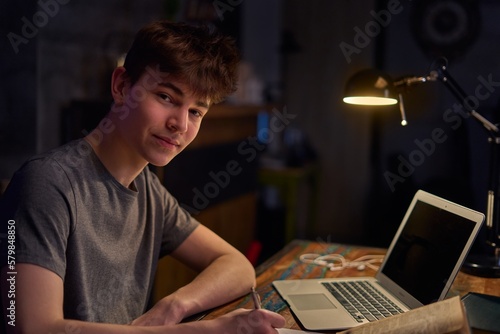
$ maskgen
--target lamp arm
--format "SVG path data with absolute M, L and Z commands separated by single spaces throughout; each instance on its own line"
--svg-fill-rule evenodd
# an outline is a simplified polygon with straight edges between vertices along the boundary
M 438 70 L 432 70 L 429 76 L 433 78 L 433 80 L 439 79 L 450 91 L 455 97 L 469 113 L 472 116 L 478 121 L 490 132 L 497 136 L 500 131 L 499 128 L 484 117 L 475 110 L 469 106 L 465 103 L 467 96 L 463 90 L 446 69 L 446 65 L 441 65 Z
M 455 97 L 469 113 L 472 116 L 478 121 L 490 132 L 496 134 L 500 132 L 499 128 L 484 117 L 475 110 L 471 108 L 465 103 L 467 96 L 460 86 L 449 73 L 446 68 L 446 65 L 442 64 L 437 69 L 432 71 L 426 76 L 421 76 L 405 77 L 393 83 L 394 87 L 399 90 L 403 88 L 406 88 L 417 84 L 440 80 L 450 91 Z
M 423 76 L 419 77 L 416 76 L 412 77 L 405 77 L 399 80 L 394 82 L 393 84 L 396 88 L 407 87 L 411 86 L 415 84 L 424 83 L 430 81 L 435 81 L 436 79 L 430 76 Z
M 441 80 L 467 111 L 489 131 L 490 135 L 490 143 L 492 146 L 490 153 L 490 177 L 488 189 L 488 196 L 486 214 L 486 223 L 489 233 L 487 237 L 487 244 L 493 251 L 498 263 L 500 254 L 500 200 L 499 196 L 500 192 L 499 172 L 500 168 L 500 143 L 499 128 L 484 117 L 466 103 L 467 96 L 463 90 L 446 69 L 446 64 L 441 64 L 437 70 L 432 70 L 430 76 Z

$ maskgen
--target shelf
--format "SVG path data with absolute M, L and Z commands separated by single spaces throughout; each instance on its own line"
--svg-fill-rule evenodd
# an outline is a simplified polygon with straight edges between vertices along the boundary
M 243 141 L 252 136 L 256 136 L 257 130 L 257 116 L 260 111 L 265 110 L 269 110 L 270 106 L 250 105 L 219 104 L 211 107 L 203 119 L 199 133 L 193 142 L 189 145 L 187 149 L 195 149 L 203 147 L 208 147 L 225 143 Z

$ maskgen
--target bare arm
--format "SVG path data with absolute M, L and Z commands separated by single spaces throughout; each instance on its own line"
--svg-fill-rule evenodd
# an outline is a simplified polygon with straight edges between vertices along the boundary
M 238 310 L 218 319 L 177 325 L 159 326 L 150 327 L 94 323 L 64 319 L 63 314 L 63 283 L 61 278 L 54 273 L 44 268 L 29 264 L 19 264 L 15 267 L 17 272 L 16 279 L 15 313 L 16 317 L 15 326 L 7 325 L 7 334 L 21 333 L 26 334 L 50 333 L 89 334 L 93 333 L 106 334 L 121 333 L 125 334 L 144 333 L 186 334 L 205 333 L 230 333 L 235 332 L 241 327 L 249 327 L 245 330 L 251 330 L 255 333 L 276 333 L 273 327 L 281 327 L 285 323 L 282 317 L 274 313 L 261 310 L 256 311 Z M 0 275 L 3 283 L 7 278 L 5 267 Z M 6 291 L 2 289 L 4 306 L 7 300 Z
M 15 298 L 11 299 L 15 301 L 15 326 L 7 324 L 7 333 L 66 333 L 70 334 L 101 333 L 105 334 L 120 333 L 162 333 L 159 328 L 142 328 L 123 325 L 102 324 L 63 319 L 63 282 L 61 278 L 51 271 L 42 267 L 36 265 L 20 263 L 16 265 Z M 7 278 L 6 271 L 6 267 L 2 271 L 2 282 Z M 7 299 L 5 291 L 2 291 L 4 306 Z
M 178 323 L 185 317 L 226 303 L 250 292 L 251 287 L 255 285 L 255 271 L 249 261 L 237 250 L 203 225 L 200 225 L 171 255 L 201 273 L 189 284 L 181 288 L 172 294 L 164 298 L 147 313 L 132 323 L 135 325 L 153 325 Z

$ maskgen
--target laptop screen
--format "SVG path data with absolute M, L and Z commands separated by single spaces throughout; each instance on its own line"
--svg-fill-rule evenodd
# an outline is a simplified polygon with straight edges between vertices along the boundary
M 468 219 L 419 200 L 415 205 L 399 237 L 394 245 L 394 248 L 382 269 L 382 273 L 410 293 L 424 305 L 437 301 L 466 245 L 476 224 Z

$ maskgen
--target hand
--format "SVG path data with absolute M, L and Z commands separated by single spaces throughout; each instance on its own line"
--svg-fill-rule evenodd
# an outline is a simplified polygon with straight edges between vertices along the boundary
M 279 314 L 263 309 L 256 310 L 238 309 L 218 318 L 213 321 L 218 322 L 220 326 L 217 332 L 225 334 L 233 333 L 240 334 L 246 333 L 259 334 L 276 334 L 277 332 L 276 328 L 282 328 L 285 324 L 285 319 Z

